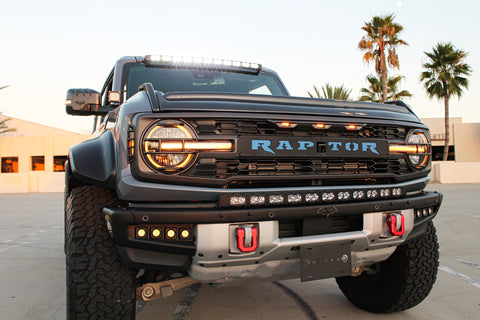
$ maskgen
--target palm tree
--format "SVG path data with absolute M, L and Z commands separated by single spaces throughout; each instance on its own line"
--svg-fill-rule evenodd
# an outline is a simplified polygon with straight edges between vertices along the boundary
M 466 76 L 470 75 L 472 70 L 470 66 L 465 61 L 468 53 L 462 50 L 456 48 L 450 43 L 438 43 L 432 48 L 433 52 L 424 52 L 427 57 L 427 61 L 422 65 L 425 70 L 421 73 L 420 80 L 423 84 L 426 91 L 430 99 L 435 98 L 444 100 L 445 118 L 445 143 L 443 157 L 443 161 L 448 160 L 449 140 L 449 101 L 451 96 L 461 97 L 463 92 L 463 88 L 468 89 L 469 82 Z
M 8 132 L 16 131 L 16 129 L 12 128 L 8 128 L 8 125 L 7 127 L 6 122 L 10 120 L 10 118 L 7 118 L 0 120 L 0 134 L 2 134 Z M 0 87 L 0 91 L 1 90 L 8 87 L 8 86 L 9 85 Z M 0 117 L 2 113 L 3 112 L 0 112 Z
M 383 90 L 382 95 L 381 102 L 387 101 L 387 64 L 394 68 L 399 69 L 399 62 L 396 50 L 397 46 L 402 45 L 408 45 L 408 43 L 403 40 L 398 38 L 398 34 L 403 30 L 403 26 L 393 21 L 395 17 L 393 13 L 385 16 L 374 16 L 370 22 L 365 22 L 365 25 L 361 28 L 367 33 L 362 38 L 358 45 L 359 50 L 365 51 L 363 58 L 365 62 L 369 63 L 374 60 L 376 73 L 381 77 Z
M 383 90 L 382 81 L 374 75 L 367 76 L 367 80 L 369 83 L 369 88 L 363 88 L 359 91 L 365 95 L 360 96 L 358 101 L 362 101 L 381 102 L 382 100 Z M 401 100 L 407 97 L 412 97 L 412 95 L 409 91 L 405 90 L 399 91 L 399 84 L 402 79 L 404 79 L 404 76 L 396 75 L 388 78 L 387 83 L 387 100 Z
M 328 83 L 326 83 L 326 84 L 322 86 L 322 93 L 324 94 L 321 94 L 317 87 L 314 84 L 314 94 L 311 93 L 307 91 L 308 95 L 312 98 L 330 99 L 341 100 L 348 100 L 350 99 L 351 89 L 350 90 L 345 87 L 343 83 L 340 87 L 333 87 Z
M 8 128 L 8 126 L 6 124 L 7 121 L 12 120 L 9 118 L 3 118 L 5 119 L 0 119 L 0 134 L 2 134 L 8 132 L 16 131 L 16 129 L 12 128 Z M 0 118 L 2 113 L 3 112 L 0 112 Z

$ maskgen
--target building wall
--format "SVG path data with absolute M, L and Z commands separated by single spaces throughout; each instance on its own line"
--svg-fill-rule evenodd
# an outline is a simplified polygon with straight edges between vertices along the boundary
M 18 172 L 14 173 L 0 173 L 0 193 L 48 192 L 62 192 L 64 187 L 64 172 L 54 172 L 54 156 L 66 157 L 71 146 L 88 138 L 88 135 L 72 134 L 71 135 L 51 136 L 53 135 L 22 137 L 0 137 L 0 158 L 13 157 L 18 157 Z M 33 171 L 32 166 L 32 156 L 44 156 L 44 170 L 38 171 Z

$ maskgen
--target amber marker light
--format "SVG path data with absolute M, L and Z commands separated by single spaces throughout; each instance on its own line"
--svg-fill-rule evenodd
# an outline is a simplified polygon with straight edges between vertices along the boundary
M 360 130 L 364 127 L 362 125 L 350 124 L 344 127 L 348 130 L 352 130 L 352 131 L 356 130 Z
M 296 123 L 292 123 L 287 121 L 283 121 L 281 122 L 276 122 L 276 125 L 280 128 L 294 128 L 298 125 Z

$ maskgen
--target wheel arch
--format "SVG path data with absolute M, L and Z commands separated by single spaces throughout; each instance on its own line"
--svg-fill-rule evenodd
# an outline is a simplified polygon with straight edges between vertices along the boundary
M 77 186 L 85 184 L 95 185 L 110 189 L 114 189 L 115 177 L 115 146 L 113 133 L 109 130 L 105 130 L 100 136 L 79 143 L 71 147 L 67 160 L 65 173 L 66 183 L 66 193 L 69 194 L 71 189 Z

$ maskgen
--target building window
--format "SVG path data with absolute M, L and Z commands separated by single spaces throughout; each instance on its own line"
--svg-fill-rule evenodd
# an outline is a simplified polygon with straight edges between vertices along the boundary
M 67 156 L 54 156 L 54 160 L 53 167 L 54 172 L 64 172 L 65 170 L 65 163 L 67 160 Z
M 31 159 L 31 170 L 34 171 L 44 171 L 45 169 L 45 161 L 44 156 L 32 156 Z
M 1 172 L 4 173 L 17 173 L 18 171 L 18 157 L 2 157 L 1 160 Z

